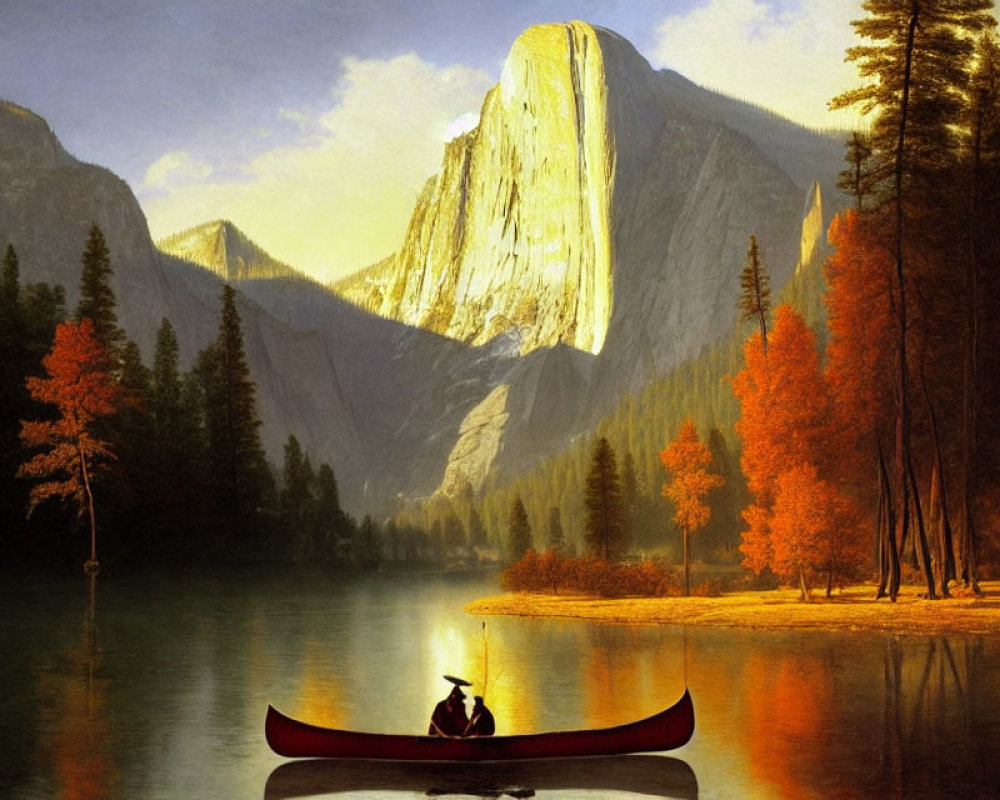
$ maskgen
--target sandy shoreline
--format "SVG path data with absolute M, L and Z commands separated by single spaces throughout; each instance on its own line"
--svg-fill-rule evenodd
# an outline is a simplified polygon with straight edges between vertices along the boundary
M 875 587 L 867 585 L 849 587 L 827 600 L 822 593 L 814 593 L 811 602 L 800 602 L 798 589 L 734 592 L 711 598 L 625 598 L 617 599 L 513 593 L 479 599 L 464 607 L 469 614 L 573 618 L 627 624 L 697 625 L 736 627 L 759 630 L 875 631 L 891 633 L 943 634 L 950 633 L 983 635 L 1000 634 L 1000 581 L 981 582 L 985 596 L 976 596 L 957 589 L 950 598 L 931 601 L 920 597 L 921 587 L 903 586 L 896 603 L 874 599 Z

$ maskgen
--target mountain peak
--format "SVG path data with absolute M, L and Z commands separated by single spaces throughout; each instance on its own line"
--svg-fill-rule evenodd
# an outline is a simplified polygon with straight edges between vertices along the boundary
M 0 164 L 5 169 L 26 167 L 35 168 L 50 168 L 69 164 L 73 161 L 63 148 L 45 120 L 33 112 L 12 102 L 0 99 Z
M 250 280 L 303 277 L 301 273 L 290 266 L 277 260 L 247 237 L 229 220 L 219 219 L 196 226 L 172 235 L 157 242 L 157 247 L 162 251 L 207 269 L 228 282 L 237 282 Z

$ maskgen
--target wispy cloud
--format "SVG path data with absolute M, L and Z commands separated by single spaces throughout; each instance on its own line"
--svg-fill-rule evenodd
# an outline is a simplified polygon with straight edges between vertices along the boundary
M 657 42 L 650 57 L 657 66 L 669 67 L 702 85 L 752 100 L 796 121 L 815 127 L 853 127 L 858 119 L 850 112 L 831 112 L 826 109 L 829 99 L 859 82 L 854 65 L 843 62 L 846 48 L 857 42 L 849 21 L 864 15 L 857 0 L 824 0 L 817 2 L 780 3 L 775 0 L 708 0 L 689 12 L 667 17 L 657 28 Z
M 181 187 L 202 183 L 212 176 L 213 170 L 211 164 L 197 159 L 189 153 L 182 151 L 169 151 L 161 156 L 148 168 L 141 189 L 157 191 L 169 191 Z
M 378 260 L 398 247 L 422 183 L 439 169 L 443 142 L 453 121 L 478 109 L 492 80 L 486 73 L 460 66 L 440 68 L 410 53 L 388 60 L 344 59 L 342 76 L 332 90 L 328 106 L 317 110 L 275 109 L 275 124 L 297 128 L 292 143 L 273 148 L 243 163 L 209 164 L 187 153 L 167 153 L 150 166 L 139 194 L 156 239 L 209 219 L 227 217 L 278 258 L 328 280 Z

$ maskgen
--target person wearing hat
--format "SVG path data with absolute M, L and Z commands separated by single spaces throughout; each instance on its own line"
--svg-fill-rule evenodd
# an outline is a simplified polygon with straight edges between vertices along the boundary
M 461 691 L 461 685 L 471 685 L 467 682 L 444 676 L 454 684 L 448 697 L 437 703 L 431 717 L 428 734 L 434 736 L 456 737 L 464 735 L 469 722 L 464 703 L 466 695 Z
M 474 698 L 474 705 L 471 719 L 466 728 L 464 735 L 469 736 L 492 736 L 495 732 L 495 720 L 491 711 L 486 707 L 482 696 L 476 695 Z

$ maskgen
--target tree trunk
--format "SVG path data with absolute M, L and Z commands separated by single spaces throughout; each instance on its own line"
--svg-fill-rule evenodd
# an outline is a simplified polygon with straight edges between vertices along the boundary
M 84 571 L 89 575 L 96 575 L 99 569 L 96 553 L 96 524 L 95 505 L 89 478 L 86 457 L 78 441 L 78 450 L 81 466 L 81 472 L 84 483 L 85 493 L 87 498 L 90 528 L 90 557 L 84 564 Z
M 934 577 L 929 548 L 926 537 L 918 487 L 911 461 L 908 467 L 908 474 L 911 485 L 913 505 L 917 526 L 914 544 L 919 566 L 924 573 L 926 582 L 928 599 L 937 599 Z
M 977 400 L 978 390 L 979 298 L 978 275 L 980 225 L 979 179 L 982 167 L 982 108 L 980 107 L 974 123 L 973 140 L 973 160 L 970 191 L 969 221 L 970 225 L 969 250 L 965 273 L 966 309 L 964 332 L 962 461 L 963 483 L 962 512 L 963 529 L 960 544 L 961 573 L 965 588 L 971 588 L 977 594 L 982 594 L 978 582 L 976 558 L 976 541 L 973 500 L 977 480 L 976 471 Z
M 804 602 L 808 599 L 808 592 L 805 577 L 804 567 L 800 565 L 799 570 L 799 579 L 801 595 L 801 601 Z
M 888 563 L 887 587 L 880 585 L 880 592 L 878 597 L 885 596 L 886 590 L 892 603 L 896 601 L 900 583 L 900 570 L 899 553 L 896 540 L 895 510 L 893 502 L 891 486 L 879 435 L 878 440 L 878 454 L 882 491 L 885 498 L 884 505 L 885 510 L 884 521 L 885 525 L 883 540 L 885 553 Z
M 944 466 L 936 414 L 928 390 L 925 375 L 921 372 L 921 381 L 931 427 L 934 458 L 931 481 L 930 500 L 931 512 L 936 520 L 940 587 L 942 597 L 949 597 L 948 583 L 955 577 L 955 565 L 953 553 L 952 536 L 944 475 Z
M 914 41 L 918 20 L 919 6 L 913 2 L 908 26 L 898 135 L 894 169 L 895 201 L 895 218 L 894 253 L 898 299 L 896 314 L 898 325 L 896 348 L 896 420 L 894 472 L 899 495 L 898 501 L 900 542 L 904 542 L 910 523 L 910 484 L 908 476 L 910 461 L 910 410 L 908 400 L 907 327 L 907 305 L 903 247 L 904 233 L 903 182 L 904 162 Z M 898 597 L 899 577 L 898 572 L 890 583 L 889 595 L 892 602 Z
M 684 572 L 684 583 L 685 597 L 690 597 L 690 564 L 689 541 L 689 530 L 685 527 L 683 531 L 683 550 Z

